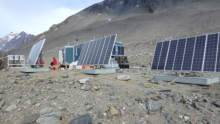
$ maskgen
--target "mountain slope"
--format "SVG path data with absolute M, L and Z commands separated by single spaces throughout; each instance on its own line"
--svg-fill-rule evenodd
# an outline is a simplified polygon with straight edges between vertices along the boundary
M 11 33 L 2 38 L 0 38 L 0 50 L 4 51 L 8 51 L 17 47 L 20 45 L 24 44 L 25 43 L 30 40 L 30 39 L 34 37 L 34 35 L 25 33 L 23 30 L 22 32 L 18 34 L 16 33 Z
M 206 33 L 210 33 L 219 32 L 220 28 L 219 16 L 220 8 L 219 9 L 220 2 L 216 1 L 202 1 L 189 3 L 193 1 L 182 1 L 175 3 L 178 5 L 172 6 L 175 4 L 169 4 L 164 0 L 163 4 L 153 13 L 150 13 L 148 9 L 145 13 L 137 13 L 135 16 L 133 13 L 129 14 L 130 13 L 123 14 L 109 20 L 110 14 L 106 13 L 108 12 L 97 14 L 99 15 L 89 14 L 86 16 L 86 11 L 91 12 L 91 10 L 101 12 L 96 9 L 86 9 L 81 12 L 85 14 L 81 19 L 70 22 L 60 27 L 55 30 L 51 30 L 43 33 L 37 36 L 23 46 L 19 47 L 16 51 L 11 52 L 18 52 L 27 55 L 30 50 L 32 45 L 41 39 L 46 37 L 46 41 L 43 49 L 44 55 L 48 57 L 53 56 L 58 57 L 58 53 L 57 50 L 61 47 L 68 44 L 73 45 L 74 38 L 78 38 L 80 42 L 84 42 L 95 38 L 99 38 L 105 35 L 113 34 L 118 33 L 117 41 L 123 42 L 125 45 L 125 54 L 131 57 L 130 61 L 134 64 L 143 64 L 150 63 L 152 55 L 146 55 L 146 53 L 153 53 L 155 46 L 156 41 L 163 41 L 169 39 L 183 38 L 188 36 L 201 35 Z M 45 58 L 45 61 L 51 61 L 51 58 Z M 132 8 L 128 10 L 134 11 L 137 7 L 132 10 Z M 91 7 L 99 5 L 104 3 L 100 3 Z M 79 14 L 73 15 L 75 16 L 80 15 Z M 169 2 L 173 2 L 172 0 Z

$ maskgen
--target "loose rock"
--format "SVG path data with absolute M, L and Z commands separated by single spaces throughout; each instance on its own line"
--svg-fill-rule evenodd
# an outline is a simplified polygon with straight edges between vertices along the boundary
M 115 108 L 116 107 L 111 106 L 110 109 L 110 117 L 116 116 L 120 114 L 119 113 Z
M 68 124 L 92 124 L 92 119 L 90 115 L 91 114 L 87 114 L 83 115 L 70 121 Z
M 130 76 L 126 75 L 118 75 L 116 78 L 116 79 L 126 81 L 130 80 Z
M 40 117 L 40 113 L 33 113 L 35 114 L 31 114 L 30 116 L 25 117 L 22 123 L 23 124 L 29 124 L 33 123 Z

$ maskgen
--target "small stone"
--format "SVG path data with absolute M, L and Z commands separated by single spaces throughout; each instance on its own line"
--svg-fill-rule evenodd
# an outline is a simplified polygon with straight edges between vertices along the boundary
M 39 112 L 42 114 L 42 115 L 51 113 L 53 110 L 53 108 L 49 107 L 47 107 L 43 109 Z
M 92 124 L 92 119 L 90 115 L 88 114 L 84 114 L 86 115 L 83 115 L 70 121 L 68 124 Z
M 208 98 L 204 97 L 203 100 L 204 102 L 211 103 L 211 102 Z
M 14 104 L 12 104 L 8 107 L 7 107 L 6 111 L 9 111 L 10 112 L 16 109 L 18 107 Z
M 150 111 L 156 111 L 162 108 L 162 104 L 158 102 L 154 101 L 153 102 L 149 102 L 147 105 L 147 109 Z
M 75 83 L 73 82 L 69 82 L 69 85 L 73 85 Z
M 115 108 L 116 107 L 111 106 L 110 109 L 110 117 L 116 116 L 120 114 L 119 113 Z
M 136 121 L 135 124 L 147 124 L 147 121 L 143 120 L 138 120 L 140 121 Z
M 1 100 L 0 103 L 0 110 L 1 108 L 4 104 L 4 100 Z
M 182 119 L 183 119 L 184 116 L 183 115 L 179 115 L 179 118 Z
M 198 104 L 194 102 L 193 101 L 192 106 L 197 109 L 198 109 Z
M 39 118 L 36 120 L 37 124 L 60 124 L 61 122 L 60 117 L 59 117 L 55 115 L 52 115 L 48 116 L 43 116 Z
M 159 85 L 163 84 L 164 83 L 163 80 L 158 80 L 157 83 Z
M 83 85 L 81 88 L 82 90 L 89 91 L 91 90 L 91 87 L 87 85 Z
M 202 94 L 198 94 L 196 95 L 198 98 L 202 98 L 204 96 Z
M 66 74 L 61 77 L 63 78 L 69 78 L 68 74 Z
M 148 81 L 151 83 L 155 83 L 155 80 L 152 79 Z
M 77 81 L 77 82 L 81 84 L 85 84 L 89 82 L 89 78 L 84 78 Z
M 150 98 L 155 101 L 159 101 L 161 98 L 158 96 Z
M 95 89 L 93 88 L 91 88 L 91 92 L 95 92 Z
M 130 76 L 126 75 L 118 75 L 116 78 L 116 79 L 126 81 L 130 80 Z
M 217 100 L 213 102 L 214 105 L 218 107 L 220 107 L 220 100 Z
M 184 116 L 185 121 L 186 120 L 189 120 L 190 118 L 188 116 Z
M 53 100 L 57 98 L 57 96 L 53 96 L 49 99 L 52 100 Z
M 40 103 L 36 103 L 35 106 L 38 107 L 42 104 Z
M 26 117 L 25 117 L 22 123 L 23 124 L 29 124 L 33 123 L 40 117 L 40 113 L 35 113 L 30 115 Z
M 134 105 L 134 103 L 132 102 L 127 102 L 127 105 L 130 106 Z
M 5 91 L 0 90 L 0 94 L 5 94 L 7 92 Z

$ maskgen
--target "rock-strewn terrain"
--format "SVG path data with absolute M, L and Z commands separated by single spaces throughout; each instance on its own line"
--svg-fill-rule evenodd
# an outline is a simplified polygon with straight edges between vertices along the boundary
M 76 71 L 55 71 L 40 73 L 33 73 L 27 74 L 14 70 L 6 71 L 2 69 L 0 77 L 1 78 L 0 89 L 0 123 L 15 124 L 27 124 L 31 123 L 44 124 L 65 124 L 71 122 L 70 124 L 80 120 L 87 124 L 91 123 L 98 124 L 153 124 L 174 124 L 178 123 L 199 124 L 219 124 L 220 106 L 219 82 L 210 86 L 203 86 L 184 84 L 173 83 L 169 86 L 169 82 L 157 81 L 153 80 L 154 72 L 149 71 L 149 68 L 144 67 L 142 68 L 136 68 L 120 70 L 115 74 L 91 75 L 86 75 Z M 123 75 L 126 75 L 126 81 L 123 81 Z M 121 79 L 116 79 L 117 77 Z

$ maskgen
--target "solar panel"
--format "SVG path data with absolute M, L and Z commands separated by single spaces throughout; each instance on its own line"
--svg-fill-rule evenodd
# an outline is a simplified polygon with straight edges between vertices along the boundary
M 114 35 L 110 37 L 110 41 L 107 48 L 105 57 L 104 62 L 104 64 L 108 64 L 113 51 L 113 47 L 115 43 L 116 35 Z
M 216 59 L 217 52 L 218 40 L 218 34 L 212 34 L 208 35 L 208 36 L 206 48 L 204 68 L 203 71 L 210 71 L 208 72 L 212 71 L 211 72 L 215 71 Z
M 106 50 L 108 47 L 108 45 L 110 41 L 110 36 L 106 38 L 103 48 L 99 61 L 99 64 L 104 64 L 104 62 L 105 56 L 107 51 Z
M 177 42 L 178 44 L 177 40 L 172 40 L 170 44 L 168 56 L 166 64 L 165 70 L 172 70 L 173 69 L 173 65 L 175 57 L 176 50 L 177 46 Z
M 94 53 L 94 49 L 96 44 L 96 41 L 91 41 L 91 49 L 89 54 L 87 55 L 89 55 L 88 60 L 86 64 L 86 65 L 90 65 L 91 59 L 92 61 L 92 57 Z
M 88 63 L 88 59 L 92 49 L 91 45 L 92 47 L 92 42 L 91 41 L 86 44 L 88 44 L 87 51 L 85 55 L 84 62 L 83 60 L 83 65 L 86 65 Z
M 93 65 L 95 62 L 95 58 L 97 54 L 98 50 L 97 50 L 99 47 L 100 41 L 101 39 L 97 40 L 96 40 L 93 53 L 92 56 L 92 60 L 90 61 L 90 65 Z
M 217 49 L 218 53 L 217 58 L 216 68 L 216 72 L 220 72 L 220 35 L 219 33 L 218 40 L 218 51 Z
M 95 63 L 93 64 L 98 64 L 99 62 L 99 61 L 101 54 L 104 44 L 106 38 L 102 38 L 100 42 L 100 43 L 99 47 L 97 51 L 98 51 L 95 59 Z
M 166 41 L 162 43 L 164 44 L 163 45 L 160 57 L 160 60 L 158 66 L 158 70 L 164 70 L 165 66 L 166 62 L 165 64 L 167 57 L 168 50 L 170 42 L 171 41 Z
M 113 36 L 108 36 L 104 38 L 97 40 L 88 42 L 84 44 L 82 50 L 83 48 L 82 53 L 79 58 L 78 65 L 85 65 L 104 64 L 108 64 L 110 60 L 111 54 L 112 56 L 113 48 L 115 43 L 116 37 L 118 35 L 111 35 Z
M 160 42 L 158 42 L 155 49 L 155 53 L 152 62 L 151 69 L 154 70 L 161 70 L 178 71 L 182 71 L 203 72 L 220 72 L 220 33 L 216 33 L 212 34 L 209 34 L 205 35 L 186 38 L 175 40 Z
M 187 38 L 186 46 L 185 51 L 184 59 L 183 63 L 182 70 L 187 71 L 191 71 L 191 67 L 193 58 L 194 49 L 196 38 L 197 37 L 190 37 L 192 38 Z
M 192 71 L 202 71 L 203 63 L 205 49 L 206 39 L 206 35 L 202 35 L 204 36 L 198 36 L 196 40 L 195 49 L 193 62 Z
M 186 39 L 179 39 L 176 53 L 174 64 L 173 70 L 181 70 L 182 66 L 183 59 L 185 48 Z
M 85 49 L 86 45 L 83 45 L 82 48 L 82 52 L 81 50 L 80 56 L 78 60 L 78 64 L 81 65 L 82 63 L 83 57 L 85 54 Z
M 78 63 L 80 65 L 82 65 L 85 59 L 86 54 L 87 52 L 88 46 L 88 42 L 84 44 L 82 48 L 82 52 L 79 58 Z
M 158 69 L 158 64 L 160 57 L 162 46 L 163 42 L 158 42 L 156 46 L 156 47 L 153 60 L 152 64 L 151 69 Z
M 36 62 L 38 58 L 44 44 L 45 40 L 45 39 L 42 40 L 33 45 L 30 52 L 27 60 L 27 64 L 30 65 L 36 65 Z

